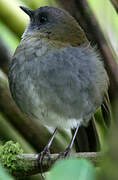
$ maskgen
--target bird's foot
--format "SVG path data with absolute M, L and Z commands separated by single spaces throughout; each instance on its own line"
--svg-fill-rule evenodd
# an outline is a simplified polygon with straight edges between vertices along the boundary
M 38 158 L 38 162 L 39 166 L 41 169 L 41 175 L 44 180 L 45 180 L 45 174 L 44 176 L 42 165 L 44 157 L 47 156 L 49 159 L 50 157 L 50 150 L 48 146 L 45 146 L 44 150 L 40 153 L 39 152 Z
M 69 147 L 67 148 L 66 149 L 64 152 L 60 152 L 56 159 L 57 160 L 61 158 L 65 158 L 69 156 L 71 151 L 71 148 Z
M 39 155 L 38 160 L 41 165 L 43 161 L 43 160 L 45 156 L 49 156 L 47 157 L 50 158 L 50 150 L 46 145 L 44 149 L 40 154 L 39 152 Z
M 38 163 L 41 169 L 41 174 L 43 179 L 45 179 L 45 177 L 43 173 L 42 163 L 45 156 L 48 156 L 48 159 L 50 159 L 50 147 L 57 132 L 57 128 L 56 128 L 53 133 L 53 134 L 48 143 L 45 147 L 43 151 L 40 153 L 39 152 L 38 159 Z

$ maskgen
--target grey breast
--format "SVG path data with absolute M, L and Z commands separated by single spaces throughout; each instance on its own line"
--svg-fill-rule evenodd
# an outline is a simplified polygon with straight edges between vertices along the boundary
M 49 51 L 45 56 L 38 57 L 35 53 L 27 57 L 27 61 L 19 60 L 15 56 L 12 64 L 10 73 L 9 77 L 11 84 L 10 86 L 12 94 L 19 107 L 27 114 L 35 114 L 35 109 L 46 107 L 47 111 L 51 111 L 64 118 L 68 119 L 75 118 L 73 119 L 85 118 L 95 112 L 97 108 L 101 105 L 105 91 L 107 90 L 108 82 L 108 78 L 105 70 L 103 64 L 98 56 L 95 51 L 87 47 L 77 47 L 79 48 L 72 47 L 68 47 L 53 51 Z

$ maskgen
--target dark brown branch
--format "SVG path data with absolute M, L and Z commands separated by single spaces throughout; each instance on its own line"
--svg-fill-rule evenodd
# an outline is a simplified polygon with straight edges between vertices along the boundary
M 0 39 L 0 67 L 6 75 L 7 74 L 8 74 L 10 60 L 10 56 L 7 48 L 3 42 L 1 38 Z
M 32 175 L 37 173 L 41 173 L 41 171 L 40 167 L 38 163 L 38 155 L 32 154 L 21 154 L 23 155 L 18 155 L 18 161 L 19 166 L 17 166 L 17 169 L 12 172 L 13 175 L 18 177 L 23 176 L 27 176 Z M 96 153 L 94 152 L 92 153 L 81 153 L 71 154 L 71 157 L 76 158 L 74 157 L 79 158 L 84 158 L 90 161 L 96 166 L 97 166 L 102 162 L 103 158 L 103 154 L 99 152 L 100 153 Z M 42 166 L 43 172 L 44 172 L 48 171 L 55 162 L 56 157 L 57 159 L 58 154 L 51 154 L 49 159 L 46 155 L 44 158 L 43 163 L 42 161 Z
M 110 1 L 114 4 L 113 5 L 117 12 L 118 12 L 118 0 L 112 0 Z

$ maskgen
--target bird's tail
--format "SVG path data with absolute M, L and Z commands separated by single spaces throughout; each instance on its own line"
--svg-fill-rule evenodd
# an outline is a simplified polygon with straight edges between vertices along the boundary
M 100 143 L 98 134 L 95 122 L 94 117 L 92 117 L 87 127 L 81 126 L 78 131 L 75 141 L 75 145 L 77 153 L 78 152 L 96 152 L 100 150 Z M 72 134 L 74 134 L 74 131 L 76 130 L 72 130 Z

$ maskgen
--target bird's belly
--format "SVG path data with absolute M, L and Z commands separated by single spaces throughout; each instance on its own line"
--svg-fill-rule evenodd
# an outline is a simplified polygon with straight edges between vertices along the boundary
M 50 127 L 66 128 L 68 129 L 77 127 L 78 123 L 79 125 L 82 120 L 83 119 L 67 119 L 64 117 L 62 117 L 57 114 L 53 111 L 48 110 L 47 108 L 43 106 L 43 108 L 44 109 L 40 108 L 31 112 L 33 114 L 30 114 L 31 118 L 37 120 L 39 120 L 41 124 L 42 123 L 43 125 L 52 126 Z M 42 109 L 42 111 L 40 110 Z M 44 110 L 45 108 L 45 112 Z
M 49 90 L 47 94 L 46 92 L 40 96 L 39 90 L 37 93 L 36 88 L 33 84 L 32 81 L 33 80 L 29 78 L 25 84 L 24 86 L 20 86 L 20 82 L 18 85 L 19 87 L 15 94 L 16 94 L 15 100 L 18 105 L 23 112 L 33 119 L 38 120 L 44 125 L 53 126 L 51 127 L 69 128 L 73 128 L 77 126 L 81 121 L 81 120 L 83 117 L 83 112 L 85 115 L 84 109 L 81 110 L 82 104 L 80 101 L 81 107 L 77 106 L 75 110 L 74 106 L 76 105 L 66 104 L 58 101 L 60 98 L 52 92 L 52 95 L 50 91 Z M 19 93 L 19 90 L 22 89 L 22 92 Z M 20 97 L 18 96 L 20 93 Z M 52 96 L 53 94 L 53 98 Z
M 61 112 L 63 113 L 59 112 L 60 113 L 56 112 L 56 111 L 55 108 L 52 108 L 51 107 L 51 103 L 47 104 L 45 104 L 45 103 L 36 91 L 35 88 L 32 83 L 27 80 L 27 85 L 24 86 L 20 88 L 20 87 L 17 89 L 22 89 L 22 93 L 20 93 L 20 97 L 18 97 L 19 93 L 18 91 L 17 91 L 15 99 L 16 102 L 22 111 L 31 118 L 37 120 L 39 120 L 43 125 L 47 125 L 52 127 L 67 128 L 72 128 L 76 127 L 79 122 L 81 121 L 81 117 L 78 117 L 78 119 L 74 118 L 74 115 L 72 119 L 68 116 L 68 112 L 67 111 L 66 116 L 63 112 L 64 111 L 65 113 L 66 109 L 64 110 L 62 106 L 58 104 L 56 107 L 57 110 L 58 109 L 60 110 L 58 111 L 63 111 Z M 55 98 L 55 104 L 56 102 L 56 96 Z M 20 83 L 19 84 L 20 86 Z M 54 99 L 53 100 L 54 102 Z

